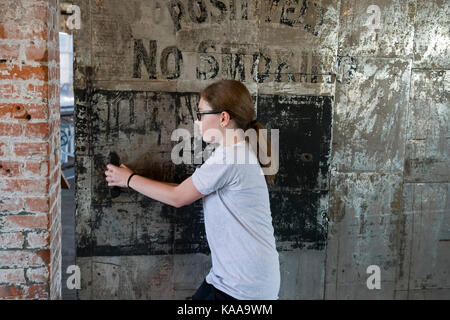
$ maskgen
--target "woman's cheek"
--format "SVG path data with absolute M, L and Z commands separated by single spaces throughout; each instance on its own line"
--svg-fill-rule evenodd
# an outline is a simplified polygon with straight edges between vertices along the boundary
M 208 143 L 213 143 L 220 142 L 222 134 L 220 130 L 219 129 L 208 127 L 210 128 L 204 128 L 205 130 L 202 136 L 203 136 L 204 141 Z
M 207 133 L 207 126 L 204 121 L 200 121 L 196 120 L 196 126 L 197 124 L 199 134 L 201 135 L 203 140 L 208 143 L 207 138 L 205 134 L 206 131 Z

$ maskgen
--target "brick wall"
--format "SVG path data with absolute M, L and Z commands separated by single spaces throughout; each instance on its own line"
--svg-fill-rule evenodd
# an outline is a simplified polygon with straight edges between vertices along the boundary
M 59 73 L 58 12 L 59 0 L 2 0 L 0 4 L 0 299 L 61 299 L 61 247 L 60 148 Z

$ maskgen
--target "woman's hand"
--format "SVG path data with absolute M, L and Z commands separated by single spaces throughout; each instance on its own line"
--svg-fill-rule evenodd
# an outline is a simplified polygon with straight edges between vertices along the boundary
M 108 186 L 114 186 L 123 187 L 127 188 L 127 184 L 129 176 L 134 172 L 123 164 L 120 165 L 120 167 L 111 164 L 107 164 L 107 171 L 105 171 L 106 179 L 108 183 Z

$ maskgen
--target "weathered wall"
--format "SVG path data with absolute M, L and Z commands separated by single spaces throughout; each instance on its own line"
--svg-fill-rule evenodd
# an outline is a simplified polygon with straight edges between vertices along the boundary
M 449 24 L 450 2 L 444 1 L 377 1 L 381 13 L 380 28 L 372 30 L 362 27 L 368 16 L 363 13 L 371 3 L 367 1 L 341 1 L 341 15 L 339 31 L 339 76 L 336 83 L 331 164 L 331 178 L 330 221 L 327 248 L 327 270 L 325 298 L 363 298 L 402 299 L 450 297 L 448 272 L 450 264 L 449 229 L 450 214 L 448 185 L 449 179 L 449 77 Z M 369 265 L 378 265 L 381 269 L 381 290 L 368 290 L 365 283 L 368 276 L 366 270 Z
M 0 2 L 0 299 L 61 299 L 61 254 L 60 139 L 59 66 L 58 9 L 59 1 L 5 0 Z
M 107 163 L 124 163 L 142 175 L 164 181 L 180 182 L 194 172 L 196 164 L 174 165 L 169 155 L 176 141 L 171 141 L 172 130 L 181 127 L 193 131 L 193 109 L 198 101 L 198 92 L 214 80 L 229 78 L 243 81 L 253 94 L 259 120 L 268 127 L 280 130 L 280 167 L 275 186 L 270 188 L 272 212 L 282 272 L 280 299 L 325 298 L 404 298 L 446 296 L 449 244 L 448 167 L 448 63 L 448 2 L 405 0 L 376 2 L 380 10 L 380 26 L 364 26 L 373 14 L 366 13 L 369 1 L 251 1 L 237 0 L 215 1 L 151 1 L 77 0 L 82 16 L 81 29 L 74 32 L 75 50 L 77 201 L 77 263 L 82 269 L 81 299 L 102 298 L 187 298 L 194 292 L 210 268 L 210 257 L 204 231 L 201 201 L 177 210 L 131 191 L 108 188 L 103 174 Z M 373 264 L 381 266 L 382 290 L 368 290 L 366 268 Z

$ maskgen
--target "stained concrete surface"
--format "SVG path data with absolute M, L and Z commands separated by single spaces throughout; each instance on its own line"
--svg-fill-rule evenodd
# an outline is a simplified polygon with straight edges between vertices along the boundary
M 279 126 L 281 133 L 290 136 L 281 155 L 282 165 L 276 186 L 270 191 L 282 277 L 280 299 L 312 298 L 339 299 L 383 299 L 448 298 L 449 240 L 449 96 L 450 1 L 379 0 L 375 12 L 370 0 L 312 1 L 209 1 L 75 0 L 82 12 L 82 30 L 75 32 L 75 82 L 77 122 L 77 263 L 82 271 L 81 299 L 124 298 L 184 298 L 199 285 L 209 266 L 208 250 L 204 237 L 201 208 L 198 204 L 178 211 L 135 194 L 106 188 L 101 168 L 112 159 L 128 164 L 144 175 L 163 181 L 179 182 L 193 171 L 193 166 L 174 166 L 170 161 L 170 133 L 177 127 L 190 128 L 199 91 L 215 80 L 230 78 L 244 82 L 256 100 L 257 116 L 268 126 Z M 376 264 L 381 268 L 382 290 L 368 290 L 366 267 Z M 302 161 L 304 153 L 312 156 L 313 162 Z
M 68 266 L 75 265 L 76 248 L 75 241 L 75 187 L 74 168 L 73 166 L 63 170 L 64 175 L 68 178 L 73 177 L 67 181 L 70 183 L 70 189 L 61 189 L 61 205 L 62 239 L 62 282 L 61 286 L 62 290 L 62 300 L 76 300 L 76 290 L 72 290 L 68 289 L 66 284 L 69 274 L 66 273 Z

